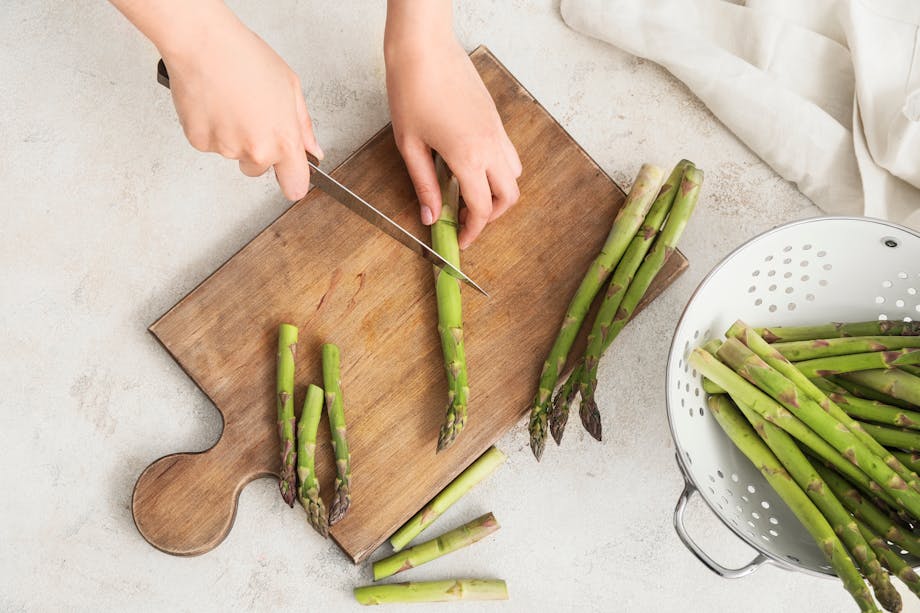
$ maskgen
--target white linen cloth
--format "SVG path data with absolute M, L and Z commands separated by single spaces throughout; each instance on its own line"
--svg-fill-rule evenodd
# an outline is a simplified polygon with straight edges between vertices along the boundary
M 794 181 L 805 195 L 828 213 L 880 217 L 920 229 L 920 0 L 745 0 L 591 0 L 561 0 L 561 14 L 571 28 L 658 63 L 684 82 L 730 130 L 787 180 Z

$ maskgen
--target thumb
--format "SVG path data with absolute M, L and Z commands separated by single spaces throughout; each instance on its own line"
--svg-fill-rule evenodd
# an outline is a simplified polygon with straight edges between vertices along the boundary
M 440 217 L 441 207 L 441 195 L 431 151 L 429 147 L 421 144 L 408 147 L 401 151 L 420 204 L 420 214 L 422 222 L 426 225 L 431 225 Z

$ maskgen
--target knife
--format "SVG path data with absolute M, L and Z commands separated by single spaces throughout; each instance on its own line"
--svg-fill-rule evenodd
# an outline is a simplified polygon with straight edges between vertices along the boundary
M 485 296 L 490 297 L 487 292 L 458 268 L 445 259 L 425 243 L 397 223 L 388 216 L 319 168 L 319 161 L 308 152 L 308 162 L 311 172 L 311 182 L 339 203 L 438 268 L 447 269 L 449 273 L 472 287 Z M 160 59 L 157 66 L 157 81 L 166 88 L 170 87 L 169 77 L 164 61 Z

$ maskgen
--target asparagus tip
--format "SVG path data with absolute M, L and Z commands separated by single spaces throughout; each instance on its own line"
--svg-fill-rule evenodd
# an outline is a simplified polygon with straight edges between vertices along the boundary
M 350 495 L 348 492 L 341 489 L 337 489 L 332 504 L 330 505 L 328 522 L 329 526 L 334 525 L 344 517 L 350 505 Z
M 584 427 L 590 435 L 598 441 L 602 441 L 602 425 L 599 410 L 596 403 L 593 399 L 583 400 L 580 409 L 580 415 L 582 423 Z

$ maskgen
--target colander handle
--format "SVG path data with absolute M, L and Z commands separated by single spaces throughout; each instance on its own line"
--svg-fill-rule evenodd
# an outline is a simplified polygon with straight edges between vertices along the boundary
M 695 485 L 684 475 L 685 486 L 675 507 L 673 519 L 674 528 L 683 543 L 696 557 L 712 571 L 724 578 L 739 578 L 750 574 L 757 570 L 763 564 L 770 561 L 764 554 L 760 553 L 749 563 L 739 568 L 727 568 L 714 560 L 693 541 L 686 529 L 683 516 L 688 503 L 692 495 L 699 492 Z

